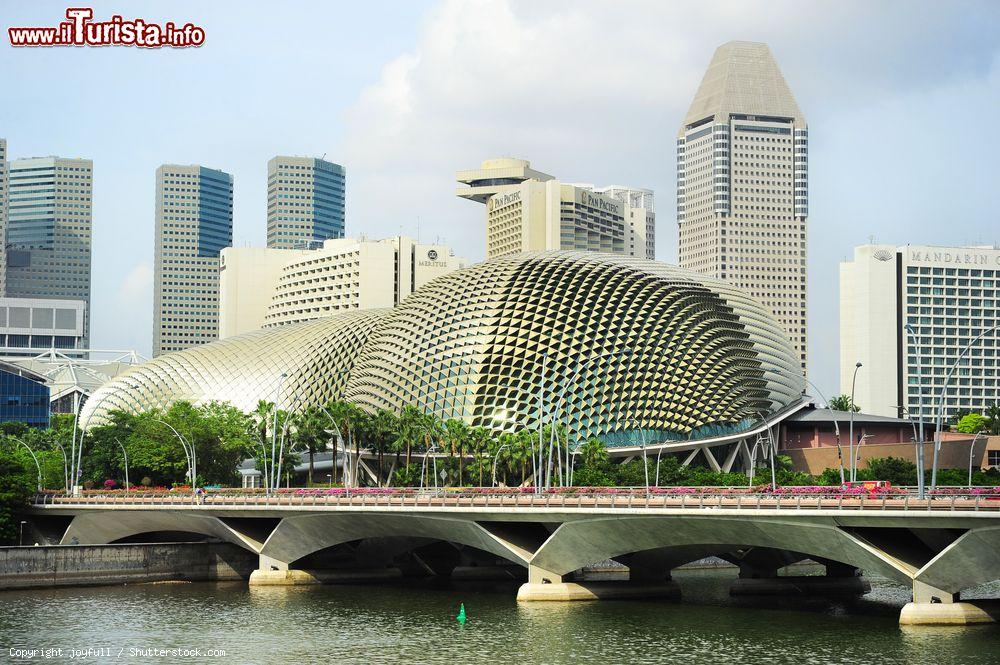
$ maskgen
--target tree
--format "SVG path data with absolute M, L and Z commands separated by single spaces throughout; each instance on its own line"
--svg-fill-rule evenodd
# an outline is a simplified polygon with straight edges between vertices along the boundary
M 980 432 L 988 428 L 989 420 L 979 413 L 969 413 L 960 419 L 956 428 L 958 432 L 963 433 L 972 434 Z
M 470 430 L 469 435 L 469 445 L 470 451 L 476 456 L 475 463 L 475 469 L 478 473 L 480 487 L 484 486 L 484 475 L 492 461 L 487 459 L 493 439 L 491 431 L 484 427 L 475 427 Z
M 443 437 L 448 447 L 450 454 L 458 457 L 458 485 L 461 486 L 465 483 L 463 475 L 464 467 L 463 455 L 468 444 L 469 434 L 469 428 L 464 421 L 452 418 L 445 421 L 443 431 Z
M 914 463 L 901 458 L 888 457 L 886 458 L 871 458 L 867 460 L 867 466 L 871 473 L 873 480 L 883 480 L 888 481 L 895 485 L 907 485 L 911 486 L 917 484 L 917 468 Z
M 995 402 L 987 408 L 985 414 L 989 421 L 989 433 L 992 435 L 1000 435 L 1000 402 Z
M 850 396 L 845 394 L 835 395 L 829 402 L 827 408 L 838 411 L 850 411 L 859 412 L 862 410 L 852 400 Z
M 37 469 L 29 469 L 23 458 L 28 455 L 21 455 L 4 447 L 0 447 L 0 545 L 16 545 L 20 534 L 18 520 L 14 515 L 27 504 L 35 489 Z M 33 462 L 27 462 L 33 466 Z
M 592 437 L 583 444 L 580 449 L 581 460 L 584 467 L 595 468 L 602 468 L 607 465 L 609 458 L 607 448 L 603 441 L 596 437 Z

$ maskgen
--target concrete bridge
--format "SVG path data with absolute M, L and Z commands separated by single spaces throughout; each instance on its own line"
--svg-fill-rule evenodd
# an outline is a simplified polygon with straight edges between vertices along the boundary
M 1000 498 L 948 497 L 921 500 L 914 497 L 881 497 L 684 494 L 633 494 L 513 495 L 421 493 L 363 494 L 359 496 L 301 495 L 147 495 L 88 497 L 39 496 L 29 511 L 36 534 L 64 544 L 92 544 L 137 541 L 144 535 L 183 532 L 213 537 L 242 546 L 259 557 L 259 567 L 250 578 L 250 584 L 307 584 L 407 574 L 416 567 L 427 573 L 448 576 L 461 569 L 526 570 L 526 580 L 517 593 L 520 601 L 584 600 L 678 595 L 670 570 L 706 556 L 719 556 L 739 565 L 740 576 L 730 591 L 735 594 L 863 593 L 869 590 L 861 569 L 913 587 L 913 601 L 901 611 L 901 624 L 991 623 L 998 614 L 990 603 L 961 601 L 962 590 L 1000 578 Z M 628 566 L 628 582 L 600 583 L 580 581 L 578 570 L 609 558 Z M 807 558 L 825 565 L 825 577 L 779 577 L 780 568 Z

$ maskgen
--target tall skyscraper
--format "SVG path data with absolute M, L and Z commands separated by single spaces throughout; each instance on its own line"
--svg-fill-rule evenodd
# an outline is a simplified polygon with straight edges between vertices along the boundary
M 7 173 L 6 140 L 0 137 L 0 297 L 6 296 L 6 234 L 7 212 Z
M 805 371 L 807 360 L 807 302 L 808 132 L 805 120 L 766 43 L 730 42 L 717 49 L 680 129 L 677 141 L 677 213 L 680 266 L 727 280 L 747 290 L 773 312 L 790 337 Z
M 199 166 L 162 165 L 156 172 L 155 262 L 153 355 L 157 355 L 205 343 L 217 339 L 219 311 L 219 259 L 221 250 L 233 243 L 233 177 L 227 173 Z
M 652 191 L 625 187 L 598 188 L 590 184 L 565 184 L 550 175 L 532 169 L 526 160 L 502 158 L 484 161 L 479 169 L 458 172 L 455 179 L 463 185 L 455 192 L 459 197 L 486 204 L 487 258 L 528 251 L 560 250 L 595 251 L 653 258 L 655 216 L 652 209 Z
M 10 297 L 83 300 L 86 304 L 82 346 L 89 346 L 90 321 L 92 219 L 92 164 L 91 160 L 44 157 L 9 161 L 7 180 L 6 269 L 6 295 Z
M 345 237 L 345 195 L 346 171 L 343 166 L 320 159 L 283 156 L 277 156 L 268 161 L 267 242 L 267 248 L 292 249 L 308 249 L 320 246 L 325 240 Z

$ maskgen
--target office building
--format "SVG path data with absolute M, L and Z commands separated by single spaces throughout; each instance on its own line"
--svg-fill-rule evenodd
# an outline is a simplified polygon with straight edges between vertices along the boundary
M 7 186 L 6 261 L 6 295 L 13 298 L 79 300 L 85 303 L 81 348 L 89 347 L 91 274 L 92 202 L 92 164 L 91 160 L 44 157 L 14 160 L 8 163 Z
M 6 140 L 0 137 L 0 298 L 6 294 L 6 233 L 7 211 L 7 169 Z
M 422 244 L 405 237 L 395 237 L 382 240 L 350 239 L 327 240 L 319 250 L 292 250 L 249 248 L 227 248 L 222 253 L 220 285 L 220 337 L 224 338 L 261 328 L 325 317 L 344 311 L 393 307 L 425 283 L 466 265 L 466 260 L 455 256 L 448 246 L 436 244 Z
M 82 357 L 87 349 L 85 337 L 86 329 L 87 305 L 86 301 L 43 298 L 0 298 L 0 357 L 30 357 L 56 349 L 69 356 Z
M 154 321 L 153 356 L 216 340 L 218 336 L 219 279 L 219 258 L 222 248 L 232 245 L 233 229 L 233 177 L 227 173 L 197 165 L 163 165 L 156 170 L 155 258 L 154 263 Z
M 948 374 L 965 349 L 972 344 L 947 386 L 943 401 L 944 417 L 966 408 L 980 412 L 1000 399 L 1000 331 L 990 329 L 1000 324 L 1000 250 L 996 247 L 947 247 L 875 245 L 856 246 L 853 259 L 840 265 L 840 341 L 841 392 L 849 395 L 857 361 L 864 365 L 856 372 L 855 401 L 866 413 L 929 420 L 936 416 L 938 400 Z M 912 336 L 905 328 L 912 326 Z
M 28 370 L 0 361 L 0 423 L 9 422 L 19 422 L 35 428 L 44 429 L 50 426 L 50 391 L 43 377 Z
M 346 171 L 344 167 L 321 159 L 283 156 L 278 156 L 268 161 L 267 236 L 267 247 L 281 249 L 303 249 L 316 248 L 326 240 L 345 237 L 345 197 Z
M 653 258 L 655 215 L 652 211 L 652 191 L 623 187 L 600 187 L 562 183 L 552 176 L 532 169 L 526 160 L 501 158 L 484 161 L 479 169 L 458 172 L 455 179 L 463 185 L 455 192 L 459 197 L 486 204 L 487 258 L 528 251 L 562 250 L 567 251 L 594 251 Z
M 717 49 L 680 129 L 677 140 L 677 216 L 679 228 L 679 263 L 683 267 L 726 280 L 741 287 L 770 309 L 789 335 L 805 371 L 807 360 L 807 299 L 808 133 L 806 122 L 767 45 L 759 43 L 730 42 Z

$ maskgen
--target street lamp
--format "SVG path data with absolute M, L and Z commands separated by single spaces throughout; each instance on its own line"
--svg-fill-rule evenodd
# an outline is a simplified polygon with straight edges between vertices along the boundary
M 950 369 L 946 377 L 938 396 L 937 417 L 935 435 L 935 443 L 933 452 L 931 489 L 933 492 L 936 488 L 936 481 L 938 461 L 938 455 L 941 444 L 942 437 L 944 397 L 949 383 L 960 362 L 976 343 L 988 334 L 1000 329 L 1000 323 L 987 329 L 981 333 L 968 344 L 963 350 Z
M 870 434 L 863 434 L 859 439 L 856 456 L 856 462 L 860 462 L 861 457 L 861 448 L 867 439 L 873 438 L 874 435 Z
M 16 437 L 11 437 L 19 444 L 27 450 L 36 464 L 37 474 L 37 490 L 40 492 L 43 488 L 42 471 L 39 462 L 35 453 L 24 441 Z
M 171 425 L 165 421 L 160 419 L 154 419 L 154 421 L 166 425 L 175 435 L 181 444 L 188 462 L 188 474 L 191 480 L 192 486 L 192 493 L 195 493 L 196 477 L 196 460 L 194 447 L 188 443 L 180 433 Z
M 284 385 L 284 382 L 287 377 L 287 373 L 282 372 L 280 376 L 275 395 L 273 411 L 272 436 L 272 441 L 270 461 L 271 471 L 271 481 L 269 484 L 272 489 L 274 485 L 275 465 L 275 456 L 277 452 L 277 425 L 280 395 Z M 268 488 L 268 493 L 271 491 Z
M 82 474 L 82 456 L 84 440 L 87 431 L 86 427 L 89 423 L 94 414 L 101 406 L 105 400 L 115 393 L 109 390 L 99 399 L 90 415 L 85 426 L 80 427 L 80 437 L 78 445 L 76 442 L 76 435 L 77 423 L 79 416 L 79 411 L 82 410 L 83 402 L 78 400 L 77 413 L 74 420 L 73 442 L 71 446 L 71 464 L 70 473 L 72 483 L 74 487 Z
M 62 444 L 55 440 L 52 442 L 57 446 L 61 453 L 63 457 L 64 461 L 64 483 L 65 491 L 69 494 L 69 480 L 68 457 L 65 448 Z
M 129 481 L 128 466 L 128 461 L 127 452 L 125 448 L 118 438 L 115 438 L 116 443 L 118 444 L 123 454 L 124 460 L 125 486 L 125 490 L 128 490 L 130 485 Z
M 20 523 L 19 542 L 19 546 L 23 546 L 23 535 L 24 527 L 27 523 L 27 521 L 21 519 Z
M 495 487 L 497 486 L 496 473 L 496 469 L 500 452 L 505 448 L 510 447 L 510 444 L 505 443 L 500 446 L 497 450 L 495 454 L 492 469 L 492 486 Z
M 916 359 L 917 379 L 918 390 L 917 399 L 917 404 L 919 412 L 919 441 L 924 442 L 924 419 L 923 396 L 922 375 L 920 348 L 914 327 L 910 324 L 906 324 L 905 327 L 911 342 L 914 346 L 914 354 Z M 923 456 L 923 451 L 921 446 L 921 459 Z
M 856 482 L 856 467 L 854 457 L 854 443 L 853 430 L 855 407 L 855 388 L 858 371 L 863 365 L 860 361 L 856 363 L 853 375 L 851 393 L 849 407 L 850 416 L 849 435 L 850 473 L 850 478 L 851 482 Z
M 845 482 L 845 473 L 843 460 L 841 439 L 839 427 L 839 423 L 836 417 L 831 416 L 834 424 L 839 466 L 841 485 L 843 486 Z M 803 377 L 806 381 L 819 395 L 826 405 L 826 408 L 830 410 L 832 414 L 836 412 L 830 408 L 829 400 L 825 397 L 820 389 L 810 380 L 806 377 Z
M 330 474 L 326 474 L 326 476 L 329 480 L 329 486 L 332 490 L 333 486 L 333 478 L 332 473 Z M 336 452 L 336 451 L 335 451 L 334 456 L 335 458 Z
M 428 448 L 424 455 L 421 472 L 420 487 L 420 491 L 423 491 L 424 487 L 424 481 L 428 456 L 437 449 L 436 444 L 431 444 Z M 436 458 L 432 458 L 435 491 L 437 488 L 437 479 Z
M 968 487 L 971 488 L 972 486 L 972 469 L 973 455 L 976 443 L 980 436 L 985 433 L 985 430 L 980 430 L 982 431 L 977 432 L 974 437 L 970 446 L 969 456 L 968 479 Z

